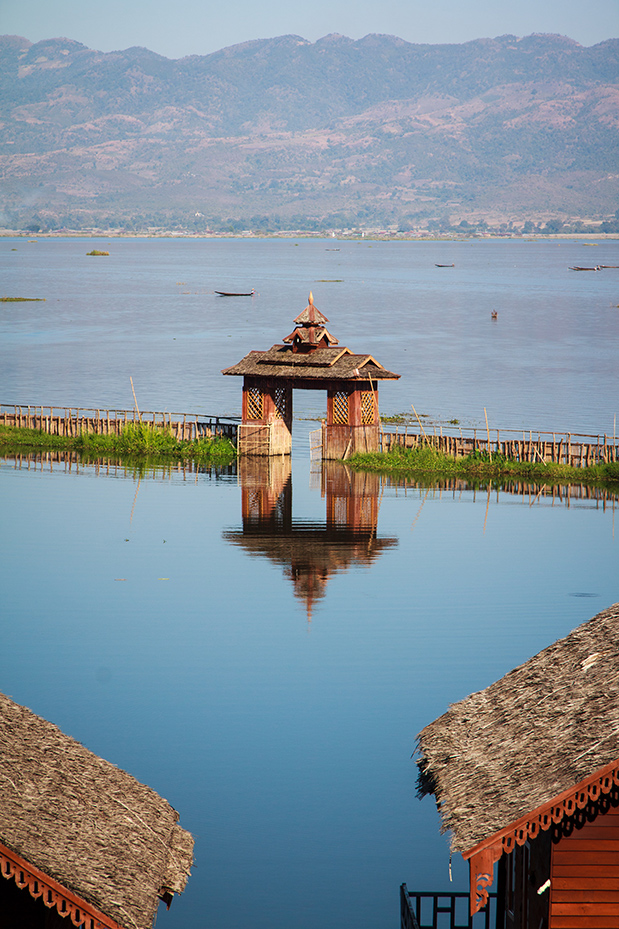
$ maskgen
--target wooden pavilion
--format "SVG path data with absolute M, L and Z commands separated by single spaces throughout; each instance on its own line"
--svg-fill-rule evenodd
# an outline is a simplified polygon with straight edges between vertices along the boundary
M 498 862 L 497 926 L 516 929 L 583 929 L 619 927 L 619 604 L 614 605 L 485 689 L 456 704 L 419 734 L 419 794 L 434 794 L 445 830 L 451 831 L 453 849 L 469 860 L 471 915 L 484 907 L 493 878 L 494 864 Z
M 68 929 L 73 926 L 85 929 L 151 929 L 160 899 L 169 905 L 174 894 L 184 889 L 192 862 L 193 838 L 177 824 L 178 814 L 161 796 L 125 772 L 97 756 L 45 720 L 0 693 L 0 926 L 23 929 Z
M 327 390 L 327 418 L 322 429 L 322 458 L 341 458 L 358 451 L 376 451 L 379 446 L 378 380 L 400 378 L 397 374 L 387 371 L 369 354 L 355 354 L 345 347 L 341 347 L 325 326 L 329 320 L 314 306 L 311 291 L 308 306 L 295 318 L 295 329 L 278 344 L 265 351 L 252 351 L 235 365 L 224 370 L 222 374 L 243 376 L 242 422 L 238 434 L 238 447 L 240 455 L 277 455 L 290 453 L 293 410 L 292 389 Z

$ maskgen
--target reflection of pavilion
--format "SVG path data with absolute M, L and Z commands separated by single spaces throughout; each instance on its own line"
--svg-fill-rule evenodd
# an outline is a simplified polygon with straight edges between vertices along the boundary
M 243 547 L 248 553 L 266 556 L 274 563 L 283 566 L 285 574 L 292 580 L 295 596 L 305 602 L 310 620 L 314 603 L 325 596 L 327 582 L 333 574 L 347 570 L 352 565 L 370 566 L 383 549 L 398 544 L 395 538 L 379 539 L 376 534 L 379 506 L 380 478 L 375 474 L 363 474 L 354 472 L 340 462 L 323 462 L 321 476 L 321 491 L 326 500 L 326 520 L 325 524 L 302 521 L 294 522 L 292 515 L 292 483 L 290 459 L 284 456 L 277 458 L 243 458 L 238 462 L 242 495 L 243 531 L 232 530 L 224 533 L 225 539 Z

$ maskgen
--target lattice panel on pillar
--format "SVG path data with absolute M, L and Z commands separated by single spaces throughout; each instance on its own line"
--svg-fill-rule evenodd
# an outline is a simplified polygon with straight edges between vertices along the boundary
M 372 507 L 373 501 L 372 497 L 368 496 L 362 498 L 361 501 L 359 513 L 360 517 L 360 522 L 362 526 L 370 526 L 374 523 Z
M 361 394 L 361 407 L 362 425 L 369 425 L 374 423 L 375 416 L 374 395 L 372 391 L 363 391 Z
M 250 387 L 247 391 L 247 420 L 261 420 L 263 417 L 263 393 L 261 389 L 257 387 Z
M 246 511 L 242 515 L 247 518 L 257 520 L 262 517 L 262 495 L 260 491 L 255 490 L 247 492 L 246 507 Z
M 333 511 L 335 524 L 339 526 L 346 526 L 348 523 L 348 498 L 336 497 L 334 501 Z
M 274 395 L 275 415 L 278 419 L 286 420 L 288 413 L 288 389 L 282 386 L 276 386 Z
M 339 391 L 333 394 L 333 424 L 348 424 L 349 420 L 349 397 L 347 392 L 343 391 Z

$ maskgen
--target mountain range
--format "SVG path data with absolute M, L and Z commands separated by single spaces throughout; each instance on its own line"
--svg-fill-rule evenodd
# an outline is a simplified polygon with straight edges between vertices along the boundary
M 20 36 L 0 36 L 0 225 L 10 228 L 214 229 L 437 228 L 461 224 L 463 228 L 530 223 L 614 219 L 619 203 L 619 38 L 587 48 L 564 36 L 542 35 L 481 39 L 458 45 L 416 45 L 393 36 L 369 35 L 358 41 L 332 34 L 313 43 L 294 35 L 242 43 L 208 55 L 171 60 L 139 47 L 105 54 L 63 37 L 32 43 Z

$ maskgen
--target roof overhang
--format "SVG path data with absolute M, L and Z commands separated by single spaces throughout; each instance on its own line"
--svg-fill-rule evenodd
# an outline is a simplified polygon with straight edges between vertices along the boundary
M 490 888 L 493 882 L 493 867 L 503 854 L 510 854 L 517 845 L 523 845 L 527 840 L 536 838 L 540 833 L 573 817 L 619 786 L 619 759 L 599 769 L 578 784 L 558 795 L 492 835 L 462 854 L 464 859 L 469 861 L 470 873 L 470 911 L 472 916 L 486 905 Z
M 5 846 L 0 843 L 0 874 L 5 879 L 13 878 L 18 888 L 28 891 L 34 899 L 41 898 L 44 905 L 50 910 L 55 908 L 61 917 L 69 917 L 72 925 L 78 927 L 85 924 L 93 929 L 124 929 L 121 925 L 39 869 Z
M 276 344 L 266 351 L 251 351 L 237 364 L 222 370 L 222 374 L 266 379 L 271 378 L 288 381 L 297 387 L 296 380 L 300 378 L 316 378 L 354 383 L 369 380 L 396 380 L 401 376 L 386 370 L 372 355 L 352 353 L 347 347 L 332 347 L 320 348 L 310 353 L 294 353 L 291 347 L 280 344 Z

